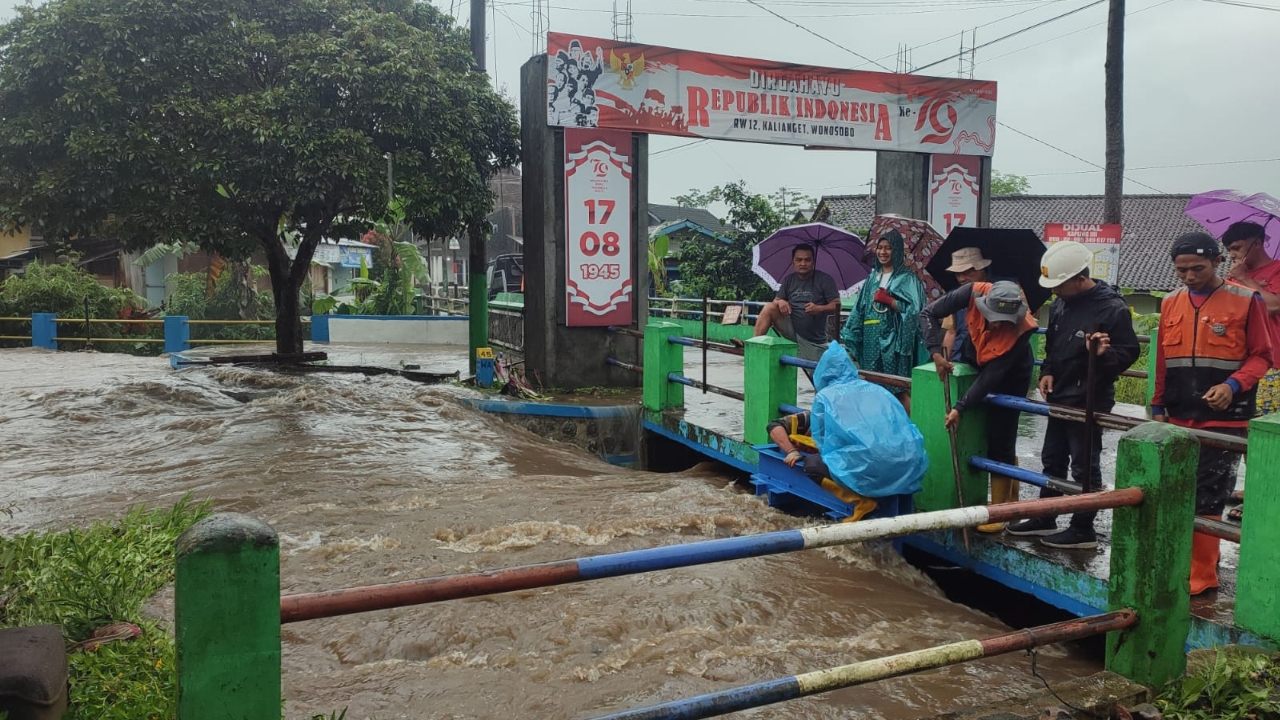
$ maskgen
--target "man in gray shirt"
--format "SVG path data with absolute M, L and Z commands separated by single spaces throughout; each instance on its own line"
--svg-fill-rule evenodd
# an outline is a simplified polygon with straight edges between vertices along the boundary
M 765 335 L 773 327 L 780 335 L 797 342 L 799 357 L 816 361 L 821 357 L 828 341 L 828 318 L 840 310 L 840 299 L 836 284 L 831 276 L 815 269 L 815 250 L 811 245 L 799 244 L 792 249 L 792 262 L 794 271 L 784 278 L 774 300 L 764 306 L 759 315 L 754 328 L 754 336 Z

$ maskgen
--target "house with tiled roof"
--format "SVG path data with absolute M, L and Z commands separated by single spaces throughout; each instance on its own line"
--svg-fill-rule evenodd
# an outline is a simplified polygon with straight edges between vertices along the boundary
M 1183 233 L 1203 229 L 1182 212 L 1191 195 L 1125 195 L 1122 209 L 1124 233 L 1121 248 L 1118 286 L 1143 293 L 1173 289 L 1177 284 L 1167 252 L 1173 238 Z M 991 226 L 1001 228 L 1029 228 L 1041 236 L 1046 223 L 1092 224 L 1102 222 L 1103 195 L 1022 195 L 993 197 L 991 203 Z M 823 196 L 812 219 L 859 231 L 868 229 L 875 212 L 875 195 Z

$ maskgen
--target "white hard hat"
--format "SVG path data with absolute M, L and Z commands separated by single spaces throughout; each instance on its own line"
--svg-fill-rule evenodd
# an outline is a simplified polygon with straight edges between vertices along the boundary
M 1060 241 L 1052 243 L 1041 259 L 1041 276 L 1038 283 L 1043 287 L 1052 289 L 1071 279 L 1090 267 L 1093 254 L 1085 245 L 1074 241 Z

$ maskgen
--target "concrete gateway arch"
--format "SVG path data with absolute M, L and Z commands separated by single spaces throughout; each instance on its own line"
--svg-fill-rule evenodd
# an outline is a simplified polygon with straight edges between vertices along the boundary
M 526 367 L 548 385 L 563 387 L 636 385 L 639 377 L 604 362 L 609 355 L 633 364 L 640 360 L 638 339 L 609 333 L 609 326 L 636 326 L 646 319 L 648 290 L 646 217 L 649 134 L 794 145 L 812 149 L 864 150 L 877 152 L 876 212 L 928 218 L 944 233 L 956 225 L 986 225 L 989 205 L 990 156 L 994 147 L 996 91 L 995 82 L 825 68 L 737 57 L 559 33 L 549 33 L 547 54 L 533 57 L 522 67 L 521 106 L 524 226 Z

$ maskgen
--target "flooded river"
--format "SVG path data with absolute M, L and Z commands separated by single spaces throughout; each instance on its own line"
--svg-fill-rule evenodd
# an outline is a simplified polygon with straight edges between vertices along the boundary
M 17 504 L 12 520 L 0 519 L 0 532 L 63 527 L 118 515 L 131 504 L 168 505 L 188 493 L 221 509 L 252 514 L 275 526 L 281 537 L 283 592 L 301 592 L 528 563 L 800 526 L 806 521 L 773 511 L 711 465 L 672 475 L 622 470 L 459 405 L 465 389 L 359 376 L 292 376 L 234 368 L 171 370 L 162 358 L 0 349 L 0 501 Z M 348 708 L 347 718 L 576 718 L 1005 630 L 996 620 L 944 599 L 929 581 L 883 545 L 762 558 L 289 625 L 283 627 L 286 717 L 293 718 Z M 782 704 L 747 715 L 761 718 L 914 718 L 1040 687 L 1025 656 L 1013 655 Z M 1095 671 L 1095 665 L 1055 647 L 1041 651 L 1040 671 L 1051 681 Z M 454 349 L 400 354 L 427 369 L 455 369 L 461 353 Z

